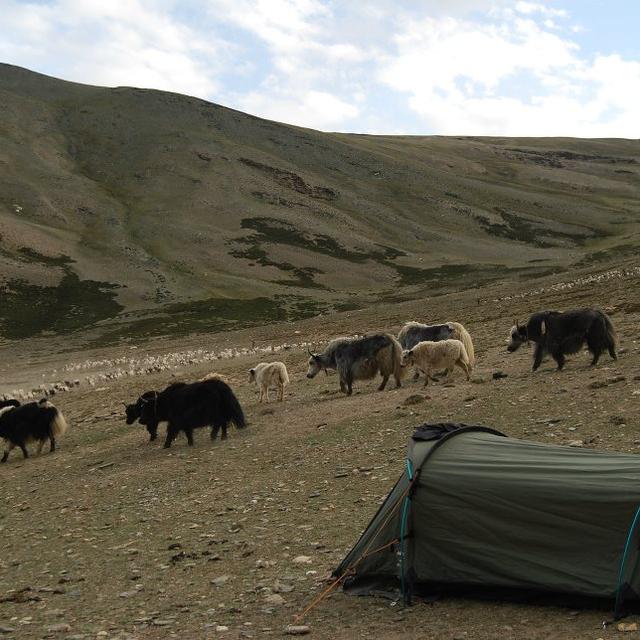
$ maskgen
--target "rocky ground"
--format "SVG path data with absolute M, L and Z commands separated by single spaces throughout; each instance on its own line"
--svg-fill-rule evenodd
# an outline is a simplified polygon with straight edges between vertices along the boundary
M 35 383 L 35 365 L 47 373 L 46 381 L 82 380 L 54 398 L 71 425 L 57 452 L 23 461 L 15 451 L 0 471 L 3 490 L 0 499 L 0 638 L 199 638 L 278 637 L 324 586 L 323 580 L 354 543 L 401 472 L 408 436 L 422 422 L 447 420 L 487 424 L 512 436 L 600 449 L 640 452 L 640 297 L 637 271 L 631 266 L 614 277 L 596 276 L 573 282 L 502 286 L 258 329 L 164 341 L 94 353 L 76 353 L 68 343 L 63 354 L 35 342 L 30 362 L 23 347 L 3 349 L 2 376 Z M 314 638 L 545 639 L 598 639 L 621 635 L 614 625 L 602 629 L 611 612 L 448 599 L 408 608 L 381 599 L 349 597 L 337 591 L 304 618 Z M 319 344 L 335 335 L 383 329 L 397 331 L 402 322 L 412 319 L 463 321 L 475 339 L 478 363 L 470 383 L 457 376 L 453 386 L 406 382 L 402 388 L 376 393 L 376 383 L 358 383 L 353 398 L 340 395 L 336 375 L 306 380 L 306 342 Z M 245 432 L 234 431 L 226 443 L 211 442 L 203 429 L 192 449 L 180 438 L 169 452 L 148 441 L 142 426 L 125 426 L 122 403 L 174 379 L 193 379 L 214 369 L 227 375 L 238 394 L 251 424 Z M 598 368 L 589 369 L 587 353 L 571 357 L 564 372 L 555 372 L 550 361 L 533 375 L 529 349 L 507 355 L 504 344 L 514 315 L 523 319 L 540 308 L 570 308 L 590 304 L 606 307 L 619 331 L 621 350 L 617 363 L 604 356 Z M 271 344 L 288 366 L 292 381 L 283 404 L 260 405 L 245 372 L 260 359 L 269 359 Z M 151 357 L 165 358 L 166 367 L 101 378 L 102 374 Z M 176 357 L 200 349 L 216 355 L 231 349 L 229 358 Z M 495 371 L 507 376 L 494 381 Z

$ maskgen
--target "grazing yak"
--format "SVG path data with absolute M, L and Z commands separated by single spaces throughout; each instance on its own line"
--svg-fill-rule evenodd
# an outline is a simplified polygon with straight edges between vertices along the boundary
M 55 451 L 55 440 L 67 431 L 67 424 L 63 414 L 53 405 L 45 399 L 38 402 L 34 402 L 23 405 L 6 405 L 0 409 L 0 438 L 4 438 L 8 445 L 0 462 L 6 462 L 11 450 L 17 446 L 21 448 L 24 458 L 28 458 L 27 443 L 33 441 L 38 441 L 38 454 L 40 454 L 46 440 L 50 441 L 50 452 Z
M 585 308 L 565 312 L 549 311 L 539 312 L 532 315 L 526 325 L 519 325 L 516 320 L 511 330 L 507 348 L 508 352 L 515 352 L 521 345 L 531 341 L 535 343 L 533 371 L 538 369 L 545 354 L 550 354 L 558 365 L 558 370 L 562 370 L 565 363 L 565 355 L 576 353 L 586 344 L 593 357 L 591 365 L 596 365 L 603 351 L 607 350 L 613 359 L 617 359 L 616 349 L 617 339 L 615 330 L 608 316 L 599 309 Z
M 446 375 L 450 377 L 456 365 L 463 370 L 469 381 L 471 368 L 470 361 L 463 342 L 456 339 L 447 339 L 435 342 L 429 341 L 422 341 L 412 348 L 403 352 L 402 361 L 403 366 L 414 366 L 426 375 L 425 386 L 427 386 L 430 378 L 435 371 L 446 370 Z
M 464 345 L 469 361 L 470 371 L 475 363 L 475 352 L 473 342 L 469 333 L 463 325 L 457 322 L 447 322 L 443 324 L 432 325 L 428 325 L 416 322 L 408 322 L 403 326 L 398 335 L 398 340 L 402 346 L 403 350 L 408 350 L 412 348 L 420 342 L 426 341 L 435 342 L 450 339 L 455 339 L 461 341 Z M 416 371 L 416 378 L 419 376 Z
M 142 410 L 147 401 L 153 401 L 158 394 L 157 391 L 152 390 L 144 393 L 137 399 L 135 403 L 129 404 L 125 404 L 126 424 L 131 425 L 136 421 L 140 421 L 142 414 Z M 160 421 L 149 420 L 148 422 L 140 424 L 144 424 L 150 436 L 150 441 L 156 440 L 157 436 L 158 425 Z M 175 385 L 184 385 L 187 383 L 175 383 Z
M 282 402 L 284 398 L 284 388 L 289 382 L 289 376 L 285 364 L 281 362 L 272 362 L 270 363 L 260 363 L 249 370 L 249 382 L 255 382 L 260 389 L 259 402 L 266 398 L 266 402 L 269 402 L 269 389 L 274 386 L 277 390 L 277 400 Z
M 384 390 L 390 376 L 394 376 L 397 388 L 401 386 L 402 369 L 401 364 L 402 349 L 395 337 L 389 334 L 374 334 L 359 338 L 338 338 L 330 342 L 323 353 L 309 353 L 307 378 L 313 378 L 322 370 L 332 369 L 338 371 L 341 391 L 348 395 L 352 395 L 352 385 L 355 380 L 368 380 L 374 378 L 379 371 L 383 379 L 378 390 Z
M 193 447 L 193 430 L 201 427 L 212 426 L 211 439 L 215 439 L 222 428 L 222 440 L 226 439 L 228 426 L 233 423 L 239 428 L 245 428 L 246 422 L 242 409 L 235 395 L 229 386 L 218 378 L 188 384 L 174 383 L 161 392 L 151 391 L 144 394 L 132 405 L 127 405 L 127 424 L 132 424 L 136 419 L 147 427 L 153 441 L 156 437 L 158 424 L 164 421 L 168 423 L 164 447 L 168 449 L 180 431 L 184 431 L 189 445 Z

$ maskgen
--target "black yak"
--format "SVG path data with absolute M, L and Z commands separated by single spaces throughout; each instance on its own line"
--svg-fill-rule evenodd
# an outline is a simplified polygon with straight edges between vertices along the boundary
M 147 400 L 152 400 L 159 395 L 157 391 L 152 390 L 144 393 L 137 399 L 135 403 L 129 404 L 125 404 L 126 424 L 130 425 L 141 418 L 142 414 L 142 410 Z M 159 420 L 152 420 L 147 417 L 148 422 L 141 424 L 144 424 L 150 436 L 150 441 L 156 440 Z M 175 383 L 175 385 L 183 385 L 186 383 Z
M 402 369 L 401 364 L 402 348 L 394 336 L 387 334 L 374 334 L 360 338 L 339 338 L 330 342 L 323 353 L 309 353 L 307 378 L 313 378 L 320 370 L 334 369 L 338 371 L 341 391 L 351 396 L 353 380 L 365 380 L 372 379 L 379 371 L 383 379 L 378 389 L 383 391 L 389 378 L 393 374 L 395 378 L 397 388 L 401 386 Z
M 546 311 L 533 314 L 526 325 L 518 325 L 517 320 L 511 330 L 509 343 L 507 348 L 509 352 L 516 351 L 521 345 L 531 341 L 535 343 L 533 371 L 538 369 L 545 354 L 549 353 L 557 363 L 559 371 L 565 365 L 565 355 L 576 353 L 586 344 L 593 357 L 591 365 L 596 365 L 603 351 L 607 350 L 613 359 L 617 359 L 616 351 L 617 339 L 615 330 L 608 316 L 602 311 L 592 308 L 586 308 L 566 312 Z
M 28 458 L 28 452 L 25 445 L 31 441 L 39 442 L 38 453 L 40 453 L 46 440 L 50 441 L 50 452 L 54 452 L 56 439 L 67 431 L 67 423 L 62 413 L 54 406 L 46 400 L 39 401 L 17 406 L 10 405 L 0 409 L 0 437 L 5 439 L 8 445 L 0 462 L 6 462 L 11 450 L 17 446 L 22 450 L 24 458 Z
M 180 431 L 184 431 L 189 445 L 193 447 L 193 429 L 212 426 L 211 438 L 215 439 L 219 431 L 223 430 L 221 439 L 226 439 L 228 426 L 233 423 L 239 428 L 244 428 L 246 423 L 242 408 L 231 388 L 219 378 L 191 383 L 174 383 L 161 392 L 150 391 L 142 395 L 134 405 L 127 405 L 127 423 L 131 424 L 137 419 L 148 428 L 152 441 L 157 436 L 157 425 L 165 420 L 168 424 L 164 447 L 168 449 Z
M 17 407 L 21 405 L 21 403 L 17 400 L 13 399 L 10 399 L 6 400 L 0 400 L 0 409 L 2 409 L 6 407 Z

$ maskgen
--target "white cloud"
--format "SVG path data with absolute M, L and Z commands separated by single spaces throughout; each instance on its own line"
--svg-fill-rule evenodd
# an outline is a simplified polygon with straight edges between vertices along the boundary
M 169 90 L 202 96 L 211 94 L 219 88 L 217 80 L 221 66 L 220 61 L 231 46 L 220 39 L 207 37 L 173 18 L 169 6 L 143 0 L 56 0 L 50 3 L 27 3 L 11 0 L 3 3 L 0 31 L 0 54 L 3 60 L 37 69 L 52 67 L 67 79 L 94 84 L 115 85 L 131 85 Z
M 515 6 L 516 11 L 528 15 L 538 13 L 544 16 L 563 17 L 567 17 L 568 14 L 566 10 L 554 8 L 541 3 L 531 2 L 523 0 L 519 0 Z
M 296 125 L 324 130 L 335 129 L 345 121 L 356 118 L 359 113 L 359 108 L 327 92 L 310 90 L 299 94 L 293 94 L 285 90 L 278 90 L 274 97 L 263 92 L 253 92 L 240 99 L 241 108 L 247 112 L 259 114 L 263 117 Z
M 640 137 L 640 60 L 627 59 L 611 51 L 599 54 L 580 50 L 577 19 L 561 7 L 562 0 L 446 0 L 351 3 L 329 0 L 165 0 L 0 0 L 0 59 L 71 80 L 95 84 L 151 87 L 195 95 L 276 120 L 323 129 L 384 133 L 395 132 L 490 135 L 564 135 Z
M 579 47 L 572 41 L 552 31 L 529 16 L 522 17 L 506 12 L 501 21 L 480 23 L 448 18 L 424 20 L 407 24 L 396 37 L 397 49 L 380 67 L 380 80 L 395 90 L 406 94 L 411 108 L 422 117 L 429 129 L 443 134 L 555 136 L 559 135 L 640 137 L 639 99 L 640 63 L 625 61 L 618 56 L 596 57 L 592 62 L 580 56 Z M 548 12 L 541 4 L 517 3 L 520 13 Z

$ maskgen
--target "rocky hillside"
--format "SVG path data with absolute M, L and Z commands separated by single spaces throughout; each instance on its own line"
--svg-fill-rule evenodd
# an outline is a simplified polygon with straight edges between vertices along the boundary
M 7 65 L 0 65 L 0 335 L 5 341 L 49 332 L 64 333 L 91 328 L 100 341 L 217 329 L 314 315 L 324 310 L 357 308 L 382 299 L 408 299 L 506 278 L 529 278 L 633 256 L 638 245 L 640 142 L 625 140 L 519 139 L 372 136 L 323 133 L 264 120 L 194 98 L 153 90 L 93 87 L 66 82 Z

